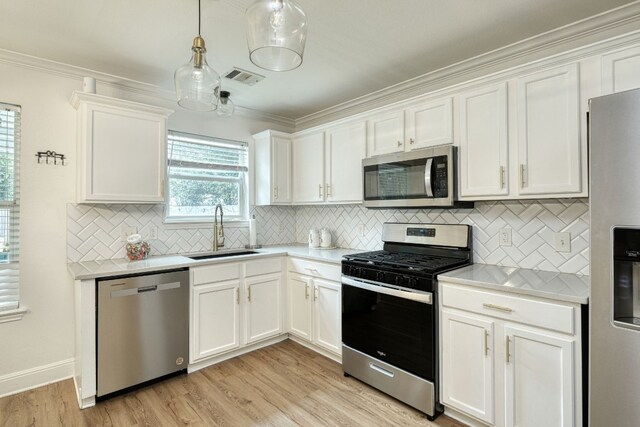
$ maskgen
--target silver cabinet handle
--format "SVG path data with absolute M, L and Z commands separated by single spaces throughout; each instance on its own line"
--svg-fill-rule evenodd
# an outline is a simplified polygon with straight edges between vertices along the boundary
M 314 273 L 314 271 L 317 275 L 318 271 L 318 270 L 314 268 L 309 268 L 307 267 L 304 269 L 312 273 Z
M 398 140 L 397 143 L 398 147 L 402 147 L 402 145 L 403 145 L 401 141 Z
M 485 356 L 487 356 L 489 351 L 489 342 L 488 344 L 489 333 L 486 329 L 484 332 L 484 352 Z
M 520 164 L 520 182 L 521 188 L 524 188 L 525 186 L 525 166 L 524 164 Z
M 329 197 L 331 195 L 330 184 L 327 183 L 325 186 L 325 197 Z
M 319 198 L 322 198 L 323 196 L 323 190 L 322 192 L 323 187 L 322 184 L 319 184 Z
M 506 336 L 506 363 L 509 364 L 510 362 L 511 355 L 511 351 L 510 347 L 511 341 L 509 336 Z
M 305 299 L 308 300 L 309 296 L 309 285 L 307 284 L 305 284 Z
M 433 192 L 431 180 L 431 173 L 433 161 L 433 158 L 428 158 L 426 162 L 425 169 L 424 180 L 426 193 L 428 197 L 433 197 Z
M 236 288 L 236 301 L 239 306 L 240 303 L 240 297 L 239 288 Z
M 314 288 L 314 301 L 316 301 L 318 297 L 318 288 L 316 285 Z
M 247 298 L 250 303 L 251 301 L 251 285 L 249 285 L 247 291 Z
M 504 166 L 500 166 L 499 171 L 500 177 L 499 175 L 500 181 L 500 189 L 504 189 L 505 187 L 505 168 Z
M 496 310 L 508 313 L 512 313 L 514 311 L 511 308 L 502 306 L 495 305 L 493 304 L 483 303 L 483 306 L 484 308 Z
M 277 199 L 278 197 L 278 188 L 276 185 L 274 188 L 274 199 Z

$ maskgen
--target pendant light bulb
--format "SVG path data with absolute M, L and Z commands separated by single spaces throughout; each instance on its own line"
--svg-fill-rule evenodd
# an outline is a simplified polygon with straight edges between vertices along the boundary
M 230 117 L 233 113 L 235 109 L 234 103 L 230 99 L 230 92 L 226 91 L 221 91 L 218 103 L 217 114 L 222 117 Z
M 178 104 L 184 108 L 196 111 L 212 111 L 216 109 L 218 104 L 218 99 L 217 94 L 220 89 L 220 78 L 216 71 L 207 64 L 206 57 L 206 49 L 204 39 L 199 35 L 194 38 L 192 49 L 192 57 L 190 62 L 177 69 L 174 74 L 175 85 Z M 200 3 L 199 1 L 198 20 L 200 27 Z
M 247 25 L 246 29 L 250 60 L 258 67 L 272 71 L 286 71 L 294 69 L 301 65 L 306 41 L 307 25 L 307 19 L 303 10 L 292 0 L 256 0 L 247 8 L 246 17 Z

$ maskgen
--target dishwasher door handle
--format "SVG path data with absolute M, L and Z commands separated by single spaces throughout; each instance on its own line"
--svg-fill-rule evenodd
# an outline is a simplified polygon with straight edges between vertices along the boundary
M 163 284 L 130 288 L 121 290 L 114 291 L 110 292 L 111 298 L 116 298 L 128 296 L 135 295 L 148 292 L 161 291 L 179 288 L 181 286 L 180 282 L 172 282 Z

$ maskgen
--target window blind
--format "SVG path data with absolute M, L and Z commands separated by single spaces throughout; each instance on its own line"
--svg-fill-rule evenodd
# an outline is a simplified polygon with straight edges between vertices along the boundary
M 243 142 L 224 140 L 170 131 L 168 140 L 169 144 L 169 174 L 177 169 L 183 172 L 190 169 L 190 173 L 197 175 L 205 175 L 211 171 L 225 171 L 248 172 L 248 165 L 247 144 Z
M 20 198 L 19 183 L 20 133 L 20 107 L 0 103 L 0 310 L 9 310 L 18 308 L 19 304 L 19 221 L 20 211 L 19 202 Z

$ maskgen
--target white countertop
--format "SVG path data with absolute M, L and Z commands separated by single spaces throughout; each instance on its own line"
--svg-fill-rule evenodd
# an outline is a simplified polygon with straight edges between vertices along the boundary
M 256 254 L 242 255 L 200 260 L 195 260 L 182 255 L 173 255 L 155 256 L 139 261 L 130 261 L 125 258 L 121 259 L 81 262 L 68 264 L 68 269 L 75 280 L 83 280 L 140 273 L 166 270 L 220 263 L 251 260 L 251 259 L 286 255 L 314 260 L 339 264 L 344 255 L 361 252 L 365 250 L 339 248 L 322 250 L 314 250 L 305 245 L 288 245 L 284 246 L 270 246 L 255 250 Z M 227 252 L 237 252 L 243 249 L 232 249 Z M 193 256 L 199 254 L 189 254 Z
M 526 295 L 573 303 L 584 304 L 588 303 L 590 291 L 590 283 L 589 276 L 507 267 L 483 264 L 475 264 L 438 275 L 439 279 L 452 283 L 472 286 L 517 294 Z

